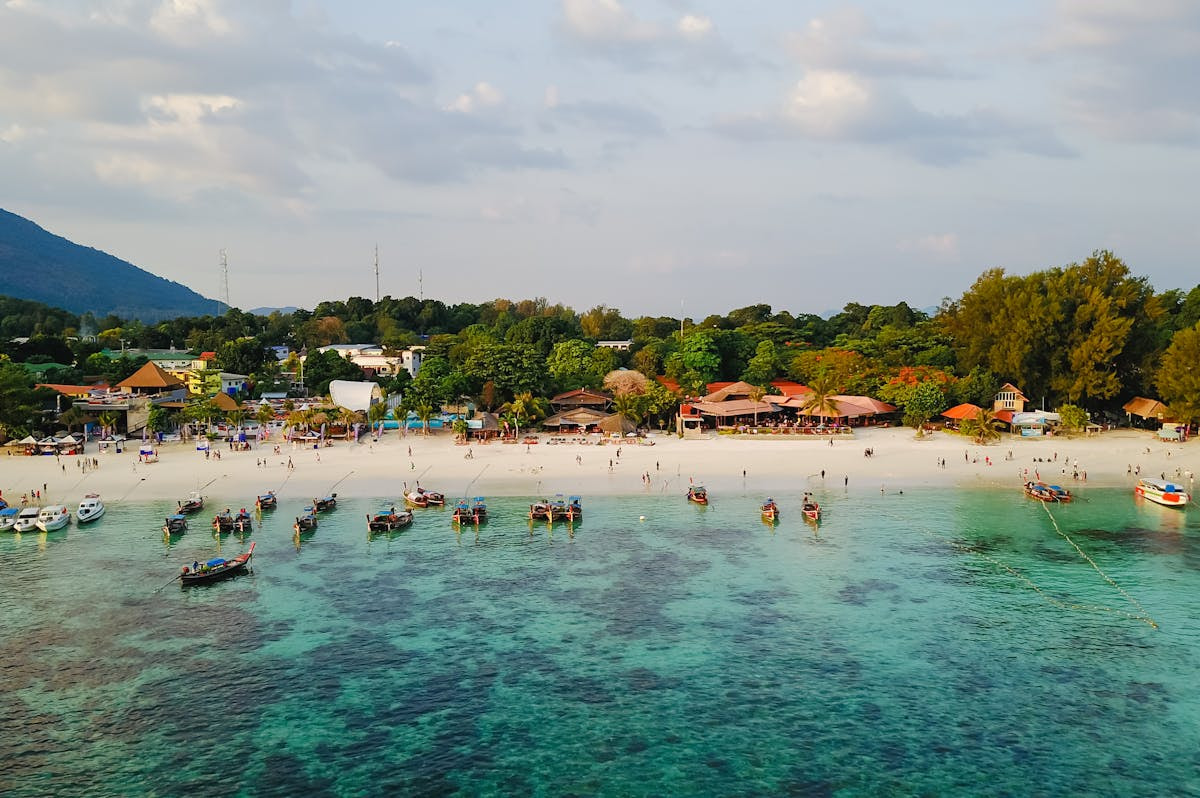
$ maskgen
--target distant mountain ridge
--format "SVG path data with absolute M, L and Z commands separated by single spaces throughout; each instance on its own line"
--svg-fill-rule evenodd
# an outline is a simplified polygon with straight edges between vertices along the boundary
M 49 232 L 27 219 L 0 208 L 0 291 L 9 296 L 37 301 L 79 314 L 90 311 L 98 317 L 110 314 L 150 322 L 181 316 L 212 315 L 215 310 L 215 302 L 180 284 L 157 276 L 128 262 L 96 249 L 80 245 Z

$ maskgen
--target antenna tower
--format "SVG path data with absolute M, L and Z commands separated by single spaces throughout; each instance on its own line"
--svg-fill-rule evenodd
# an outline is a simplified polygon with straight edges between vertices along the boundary
M 376 303 L 380 302 L 380 283 L 379 260 L 379 249 L 376 243 L 375 248 L 374 266 L 376 287 Z
M 222 313 L 221 307 L 222 303 L 226 312 L 230 307 L 230 296 L 228 276 L 228 265 L 226 251 L 223 247 L 220 251 L 221 280 L 220 289 L 220 298 L 218 304 L 218 316 Z
M 419 301 L 423 302 L 423 270 L 419 270 L 418 279 L 418 285 Z

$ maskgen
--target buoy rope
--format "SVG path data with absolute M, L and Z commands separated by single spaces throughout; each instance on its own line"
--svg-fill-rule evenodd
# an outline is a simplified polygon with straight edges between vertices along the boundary
M 1149 615 L 1142 605 L 1099 567 L 1099 566 L 1072 538 L 1062 531 L 1045 501 L 1042 505 L 1056 532 L 1067 541 L 1088 564 L 1112 587 L 1142 614 L 1134 618 L 1146 623 L 1157 630 L 1158 625 Z

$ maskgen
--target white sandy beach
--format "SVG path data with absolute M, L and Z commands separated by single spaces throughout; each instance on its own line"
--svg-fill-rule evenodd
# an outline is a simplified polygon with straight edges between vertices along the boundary
M 160 445 L 158 463 L 138 463 L 136 440 L 121 453 L 98 453 L 92 443 L 86 456 L 98 459 L 101 467 L 84 474 L 75 457 L 0 455 L 0 488 L 5 499 L 14 504 L 31 491 L 46 486 L 40 505 L 59 502 L 74 506 L 85 493 L 97 492 L 107 501 L 178 500 L 197 488 L 220 505 L 250 506 L 257 494 L 276 489 L 281 499 L 305 500 L 334 491 L 345 497 L 399 499 L 406 481 L 452 495 L 542 496 L 555 494 L 614 495 L 685 492 L 690 479 L 707 487 L 711 494 L 767 494 L 795 490 L 892 491 L 918 487 L 1016 488 L 1023 472 L 1073 488 L 1129 486 L 1136 480 L 1126 469 L 1140 466 L 1142 475 L 1187 479 L 1200 465 L 1196 443 L 1158 443 L 1150 432 L 1118 430 L 1086 438 L 1009 438 L 982 448 L 955 434 L 939 432 L 918 441 L 910 428 L 867 428 L 837 439 L 780 436 L 715 436 L 706 440 L 681 440 L 669 435 L 653 436 L 654 446 L 623 443 L 547 445 L 550 436 L 542 435 L 540 444 L 455 445 L 449 433 L 431 435 L 387 433 L 378 443 L 340 441 L 319 450 L 282 443 L 280 455 L 272 453 L 277 440 L 246 452 L 235 452 L 214 443 L 222 458 L 207 458 L 189 442 Z M 1087 481 L 1072 479 L 1076 460 Z

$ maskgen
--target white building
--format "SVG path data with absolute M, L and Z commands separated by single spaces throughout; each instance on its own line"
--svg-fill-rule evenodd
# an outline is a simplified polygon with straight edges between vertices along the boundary
M 391 377 L 403 370 L 407 371 L 414 378 L 420 368 L 423 346 L 416 346 L 405 349 L 394 355 L 385 355 L 383 346 L 372 344 L 335 344 L 318 348 L 322 352 L 331 350 L 373 375 Z

